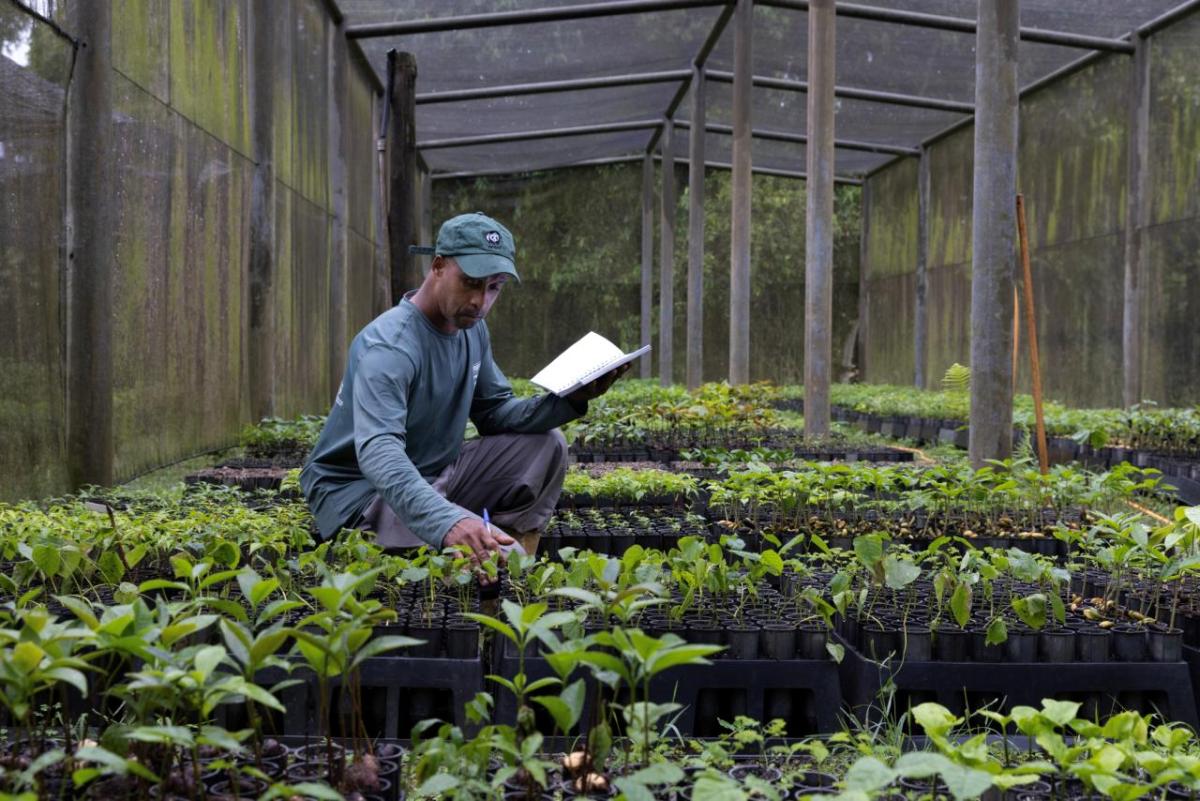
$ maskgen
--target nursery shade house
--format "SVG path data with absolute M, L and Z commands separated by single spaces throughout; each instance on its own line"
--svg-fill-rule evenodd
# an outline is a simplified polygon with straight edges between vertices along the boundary
M 0 473 L 0 800 L 178 799 L 770 799 L 1196 799 L 1200 780 L 1200 0 L 0 0 Z M 520 282 L 466 281 L 448 260 L 428 271 L 440 222 L 479 209 L 512 230 Z M 381 314 L 383 337 L 425 320 L 410 376 L 383 347 L 347 370 L 352 339 Z M 573 368 L 599 373 L 648 344 L 634 371 L 598 394 Z M 467 294 L 497 300 L 470 335 L 461 330 Z M 462 240 L 508 241 L 474 217 L 457 230 Z M 508 384 L 474 351 L 483 331 Z M 426 545 L 397 548 L 408 525 Z M 502 531 L 522 546 L 501 556 Z

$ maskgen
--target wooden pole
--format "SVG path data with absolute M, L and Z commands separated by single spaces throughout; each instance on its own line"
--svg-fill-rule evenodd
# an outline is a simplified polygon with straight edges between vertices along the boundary
M 808 13 L 808 70 L 807 121 L 808 143 L 806 147 L 807 173 L 804 347 L 804 438 L 810 441 L 828 437 L 830 430 L 830 391 L 832 359 L 832 330 L 835 127 L 835 6 L 833 0 L 811 0 Z
M 1037 445 L 1041 474 L 1048 474 L 1048 453 L 1044 420 L 1040 364 L 1036 326 L 1032 276 L 1027 237 L 1025 208 L 1022 194 L 1018 193 L 1016 197 L 1016 209 L 1023 275 L 1027 333 L 1031 363 L 1032 385 L 1035 412 Z
M 406 291 L 417 288 L 422 280 L 421 270 L 408 248 L 415 243 L 416 221 L 414 212 L 418 177 L 417 172 L 415 125 L 415 105 L 417 69 L 416 58 L 410 53 L 400 52 L 396 54 L 394 86 L 390 103 L 389 172 L 389 225 L 391 305 L 398 304 Z
M 1020 321 L 1018 289 L 1014 282 L 1013 291 L 1013 320 L 1012 329 L 1013 343 L 1011 359 L 1012 365 L 1012 380 L 1013 392 L 1015 396 L 1017 386 L 1017 380 L 1019 353 Z

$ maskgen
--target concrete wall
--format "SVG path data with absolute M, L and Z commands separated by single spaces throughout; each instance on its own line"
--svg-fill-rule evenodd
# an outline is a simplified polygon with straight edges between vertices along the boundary
M 377 246 L 373 130 L 374 87 L 321 0 L 194 0 L 112 0 L 111 24 L 114 187 L 108 198 L 114 220 L 112 328 L 114 478 L 119 480 L 182 457 L 232 443 L 242 426 L 262 415 L 326 411 L 336 389 L 349 336 L 376 313 Z M 58 100 L 13 134 L 6 111 L 0 124 L 0 141 L 30 148 L 33 167 L 15 168 L 11 156 L 0 161 L 0 228 L 23 232 L 19 238 L 0 230 L 0 315 L 22 321 L 29 340 L 0 342 L 5 379 L 0 395 L 0 499 L 41 495 L 64 487 L 62 341 L 70 309 L 60 300 L 61 242 L 66 209 L 57 189 L 69 168 L 65 134 L 62 90 L 67 78 L 52 80 L 0 56 L 0 107 L 36 78 Z M 71 52 L 64 40 L 56 39 L 41 46 Z M 70 17 L 59 3 L 53 14 L 65 24 Z
M 1021 98 L 1018 186 L 1026 198 L 1044 380 L 1048 396 L 1080 407 L 1122 404 L 1122 316 L 1133 57 L 1111 54 L 1060 80 Z M 1200 395 L 1200 327 L 1195 324 L 1200 308 L 1200 95 L 1194 67 L 1200 51 L 1200 15 L 1194 14 L 1151 36 L 1150 160 L 1146 179 L 1152 214 L 1147 229 L 1142 374 L 1143 397 L 1167 404 L 1193 404 Z M 867 231 L 863 290 L 868 296 L 866 381 L 906 383 L 913 381 L 913 314 L 917 248 L 917 159 L 896 161 L 869 178 L 865 214 Z M 936 386 L 950 363 L 968 363 L 969 339 L 973 130 L 969 125 L 930 145 L 927 386 Z M 1018 388 L 1029 391 L 1027 356 L 1023 345 Z

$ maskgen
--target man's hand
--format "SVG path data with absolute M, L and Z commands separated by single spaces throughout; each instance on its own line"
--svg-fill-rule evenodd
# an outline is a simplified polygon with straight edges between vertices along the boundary
M 566 397 L 574 404 L 583 404 L 602 395 L 621 377 L 630 369 L 632 363 L 629 362 L 601 376 Z
M 515 540 L 493 526 L 489 528 L 481 520 L 471 517 L 467 517 L 458 521 L 446 535 L 443 541 L 443 547 L 457 548 L 467 556 L 479 574 L 481 583 L 489 584 L 495 581 L 477 569 L 487 557 L 490 552 L 498 553 L 498 561 L 503 562 L 505 558 L 504 547 L 515 545 Z

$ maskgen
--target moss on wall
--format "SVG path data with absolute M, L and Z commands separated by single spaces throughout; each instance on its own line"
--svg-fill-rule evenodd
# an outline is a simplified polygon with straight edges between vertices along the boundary
M 1123 291 L 1132 58 L 1116 55 L 1099 59 L 1083 69 L 1022 99 L 1017 184 L 1026 197 L 1044 379 L 1048 396 L 1077 406 L 1121 404 Z M 1200 362 L 1196 358 L 1200 302 L 1198 217 L 1200 213 L 1200 90 L 1194 66 L 1200 59 L 1200 14 L 1192 14 L 1151 37 L 1150 151 L 1146 177 L 1152 214 L 1145 236 L 1143 397 L 1162 403 L 1191 404 L 1200 394 Z M 932 145 L 928 298 L 930 343 L 928 381 L 932 386 L 953 361 L 966 363 L 969 353 L 970 257 L 973 129 L 967 126 Z M 916 185 L 905 162 L 898 162 L 872 177 L 868 276 L 886 272 L 908 257 L 909 245 L 900 237 L 875 231 L 907 220 L 915 203 Z M 871 295 L 868 352 L 883 352 L 902 366 L 906 357 L 891 341 L 912 336 L 904 317 L 886 311 L 909 300 L 907 286 L 871 284 Z M 869 380 L 884 380 L 897 369 L 868 358 Z M 1029 389 L 1027 358 L 1023 350 L 1017 388 Z M 907 193 L 889 190 L 898 185 L 909 187 Z

